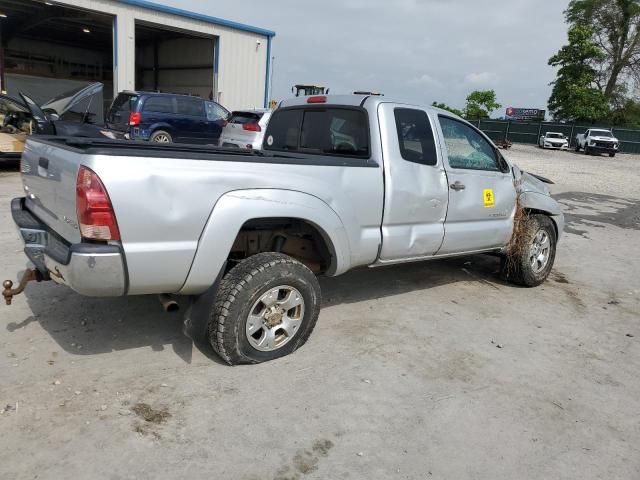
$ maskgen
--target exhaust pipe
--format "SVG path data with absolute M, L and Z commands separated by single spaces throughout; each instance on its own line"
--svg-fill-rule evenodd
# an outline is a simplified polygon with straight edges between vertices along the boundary
M 178 302 L 171 297 L 170 295 L 166 294 L 161 294 L 157 296 L 166 313 L 171 313 L 176 312 L 180 309 Z

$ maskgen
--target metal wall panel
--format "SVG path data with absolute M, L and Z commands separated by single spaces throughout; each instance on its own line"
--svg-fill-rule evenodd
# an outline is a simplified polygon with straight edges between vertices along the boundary
M 184 31 L 192 35 L 200 35 L 219 38 L 218 78 L 218 91 L 221 104 L 230 109 L 264 106 L 267 71 L 268 45 L 269 32 L 242 27 L 234 28 L 230 26 L 197 19 L 198 15 L 192 17 L 168 13 L 174 9 L 158 6 L 159 10 L 136 5 L 150 5 L 144 2 L 123 2 L 112 0 L 56 0 L 60 4 L 110 14 L 116 17 L 114 26 L 115 42 L 114 63 L 115 91 L 130 90 L 135 89 L 135 22 L 142 22 L 166 28 Z M 233 22 L 225 22 L 232 26 Z

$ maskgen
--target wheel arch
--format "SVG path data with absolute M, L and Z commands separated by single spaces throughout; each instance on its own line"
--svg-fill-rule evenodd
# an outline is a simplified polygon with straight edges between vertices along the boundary
M 312 195 L 297 191 L 277 189 L 249 189 L 229 192 L 219 198 L 212 210 L 198 242 L 198 247 L 187 278 L 180 292 L 182 294 L 198 294 L 212 285 L 220 270 L 227 261 L 234 245 L 243 229 L 260 221 L 287 220 L 293 219 L 313 229 L 323 241 L 323 245 L 331 257 L 327 269 L 324 273 L 331 276 L 343 273 L 350 268 L 350 247 L 345 227 L 337 214 L 327 203 Z

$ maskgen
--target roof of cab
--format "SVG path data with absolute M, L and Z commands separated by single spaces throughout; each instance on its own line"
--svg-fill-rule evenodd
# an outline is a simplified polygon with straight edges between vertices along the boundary
M 413 107 L 430 110 L 438 113 L 442 113 L 455 118 L 460 118 L 452 112 L 432 106 L 424 105 L 411 104 L 404 102 L 395 101 L 387 97 L 375 95 L 348 95 L 324 95 L 295 97 L 283 100 L 278 107 L 281 108 L 308 105 L 331 105 L 354 106 L 364 106 L 365 102 L 374 102 L 374 106 L 384 103 L 391 103 L 408 107 Z M 326 97 L 326 102 L 309 102 L 309 98 Z

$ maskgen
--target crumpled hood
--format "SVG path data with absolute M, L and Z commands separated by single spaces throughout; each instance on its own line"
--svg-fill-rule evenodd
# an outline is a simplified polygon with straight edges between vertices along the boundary
M 545 183 L 540 180 L 533 175 L 523 171 L 516 165 L 513 165 L 514 182 L 519 193 L 530 192 L 537 193 L 550 196 L 550 191 Z

